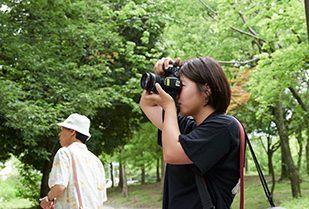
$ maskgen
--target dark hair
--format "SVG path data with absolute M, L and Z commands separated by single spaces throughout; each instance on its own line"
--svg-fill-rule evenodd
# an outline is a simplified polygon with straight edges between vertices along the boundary
M 75 131 L 76 133 L 76 138 L 81 141 L 81 142 L 85 144 L 88 138 L 89 137 L 77 131 Z
M 222 69 L 218 62 L 216 62 L 213 58 L 207 57 L 202 57 L 193 59 L 186 60 L 181 62 L 182 67 L 180 69 L 180 74 L 185 76 L 197 84 L 197 86 L 200 92 L 208 92 L 204 85 L 207 84 L 211 90 L 211 94 L 209 94 L 208 100 L 208 104 L 213 106 L 217 111 L 225 113 L 230 103 L 231 97 L 231 92 L 230 87 L 225 74 Z

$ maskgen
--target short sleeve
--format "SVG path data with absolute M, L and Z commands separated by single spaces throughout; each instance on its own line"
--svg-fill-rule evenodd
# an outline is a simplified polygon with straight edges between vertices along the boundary
M 209 120 L 194 128 L 191 132 L 187 134 L 183 134 L 179 136 L 179 140 L 185 152 L 194 164 L 198 167 L 202 174 L 206 173 L 212 167 L 229 152 L 231 146 L 231 142 L 232 138 L 230 133 L 231 131 L 231 121 L 224 121 Z
M 62 148 L 58 150 L 54 158 L 52 168 L 49 179 L 48 184 L 50 188 L 56 185 L 62 185 L 66 187 L 68 186 L 70 171 L 71 166 L 70 163 L 70 159 L 69 152 L 67 148 Z
M 178 121 L 179 127 L 181 134 L 185 134 L 190 132 L 193 127 L 195 126 L 195 122 L 191 119 L 190 118 L 182 117 L 178 115 Z M 158 129 L 157 138 L 157 144 L 162 147 L 162 131 Z

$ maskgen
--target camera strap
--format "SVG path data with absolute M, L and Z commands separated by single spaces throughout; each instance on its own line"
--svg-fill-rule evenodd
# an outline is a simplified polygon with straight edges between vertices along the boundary
M 259 175 L 260 180 L 262 184 L 266 197 L 272 208 L 284 209 L 285 208 L 275 206 L 271 193 L 269 190 L 268 186 L 258 162 L 256 156 L 249 140 L 245 135 L 244 129 L 240 122 L 234 117 L 233 117 L 237 122 L 239 127 L 240 133 L 240 188 L 241 186 L 240 195 L 240 209 L 244 208 L 244 174 L 243 170 L 244 166 L 244 162 L 245 142 L 247 143 L 250 150 L 256 167 Z M 206 184 L 203 177 L 195 173 L 196 182 L 197 184 L 201 200 L 202 200 L 203 206 L 204 209 L 209 209 L 215 208 L 212 204 L 212 202 L 206 186 Z
M 176 94 L 170 94 L 171 96 L 174 100 L 176 107 L 177 111 L 177 115 L 178 115 L 180 111 L 180 107 L 178 101 L 176 97 Z
M 73 170 L 75 181 L 76 188 L 77 192 L 79 205 L 79 209 L 82 209 L 83 208 L 82 203 L 81 197 L 80 190 L 78 182 L 77 174 L 76 170 L 76 166 L 72 151 L 68 148 L 69 151 L 72 159 L 72 164 Z
M 238 123 L 240 134 L 240 183 L 240 209 L 244 209 L 244 165 L 245 145 L 245 133 L 243 128 L 240 122 L 234 117 L 233 117 L 236 121 Z M 199 193 L 201 201 L 202 201 L 203 209 L 215 209 L 215 205 L 214 207 L 208 191 L 207 188 L 206 183 L 203 177 L 204 176 L 199 175 L 195 172 L 195 178 Z
M 195 174 L 195 179 L 198 189 L 201 201 L 202 201 L 203 209 L 215 209 L 215 207 L 213 205 L 211 198 L 207 189 L 206 183 L 203 177 L 197 174 L 198 173 L 193 173 Z

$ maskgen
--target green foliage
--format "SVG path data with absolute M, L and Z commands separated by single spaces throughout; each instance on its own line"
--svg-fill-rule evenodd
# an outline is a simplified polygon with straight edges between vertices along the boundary
M 236 67 L 239 73 L 250 71 L 251 77 L 247 83 L 233 82 L 234 87 L 240 85 L 245 91 L 250 93 L 250 102 L 241 104 L 230 112 L 242 121 L 249 133 L 254 133 L 275 139 L 279 135 L 284 148 L 285 153 L 284 158 L 292 173 L 299 156 L 305 156 L 303 152 L 298 155 L 290 156 L 289 140 L 298 137 L 300 145 L 308 138 L 308 125 L 308 64 L 309 60 L 308 39 L 304 1 L 292 0 L 285 1 L 251 0 L 237 1 L 219 0 L 202 0 L 192 3 L 187 0 L 180 1 L 173 14 L 176 20 L 165 31 L 165 37 L 168 47 L 168 51 L 171 57 L 175 58 L 179 56 L 183 59 L 202 56 L 211 56 L 220 62 L 223 66 L 229 79 L 236 79 L 232 73 Z M 294 172 L 291 186 L 297 191 L 298 173 Z M 265 146 L 268 153 L 276 146 L 270 140 Z M 262 166 L 267 168 L 267 161 L 263 161 Z M 236 104 L 234 97 L 237 92 L 233 92 L 233 104 Z M 294 196 L 299 195 L 294 192 Z
M 22 180 L 23 178 L 16 167 L 20 165 L 20 163 L 16 158 L 12 157 L 11 156 L 7 169 L 10 167 L 11 171 L 8 175 L 7 173 L 7 178 L 2 178 L 0 181 L 0 208 L 25 208 L 30 206 L 31 204 L 28 199 L 20 195 L 19 191 L 22 186 Z M 36 193 L 38 193 L 38 184 L 34 191 Z M 37 199 L 34 200 L 36 204 L 37 203 Z M 28 185 L 24 187 L 27 189 Z
M 15 189 L 17 190 L 18 194 L 17 196 L 21 198 L 27 199 L 31 201 L 34 206 L 38 203 L 38 199 L 40 198 L 40 194 L 39 190 L 41 182 L 42 174 L 38 171 L 33 168 L 33 166 L 27 165 L 20 163 L 18 169 L 18 170 L 20 177 L 19 176 L 20 181 L 17 185 Z
M 157 142 L 157 129 L 152 123 L 148 122 L 141 125 L 141 128 L 138 133 L 136 133 L 125 147 L 124 151 L 121 156 L 124 160 L 128 161 L 135 166 L 139 167 L 142 165 L 147 167 L 147 164 L 149 164 L 159 158 L 160 158 L 162 153 L 160 148 L 158 147 Z
M 0 10 L 0 30 L 2 31 L 0 41 L 0 140 L 3 146 L 0 150 L 0 160 L 5 161 L 11 153 L 20 159 L 27 168 L 41 170 L 46 177 L 49 171 L 48 165 L 59 147 L 57 137 L 59 128 L 56 124 L 75 112 L 88 116 L 91 120 L 91 128 L 92 138 L 87 145 L 91 151 L 98 155 L 103 152 L 112 153 L 125 144 L 132 136 L 145 118 L 141 113 L 138 102 L 142 90 L 138 84 L 142 73 L 152 70 L 154 63 L 162 54 L 161 34 L 169 18 L 168 13 L 173 9 L 166 6 L 174 4 L 167 1 L 117 1 L 109 0 L 79 1 L 75 0 L 69 1 L 40 0 L 20 1 L 4 0 L 1 4 L 7 6 L 7 10 Z M 27 172 L 23 174 L 28 182 L 35 181 L 36 177 Z M 47 188 L 46 178 L 42 185 Z M 45 188 L 41 195 L 47 192 Z
M 15 197 L 16 199 L 16 186 L 15 186 L 17 182 L 13 180 L 7 179 L 5 180 L 1 180 L 0 183 L 0 196 L 1 202 L 5 202 L 13 200 Z
M 0 181 L 0 193 L 1 203 L 7 203 L 5 208 L 11 208 L 11 203 L 15 201 L 17 202 L 15 206 L 16 208 L 18 204 L 25 205 L 23 204 L 30 205 L 29 201 L 32 202 L 32 205 L 36 205 L 38 203 L 39 195 L 39 189 L 41 181 L 41 177 L 42 177 L 41 173 L 34 169 L 33 170 L 33 166 L 27 166 L 16 159 L 15 157 L 10 158 L 11 166 L 11 173 L 9 173 L 7 179 Z
M 156 169 L 158 159 L 161 159 L 162 154 L 162 150 L 157 144 L 157 129 L 152 123 L 148 122 L 141 125 L 141 127 L 138 132 L 135 133 L 125 146 L 123 150 L 118 157 L 119 161 L 126 165 L 127 175 L 133 177 L 141 176 L 136 174 L 141 172 L 140 171 L 143 167 L 146 171 L 146 175 L 147 181 L 152 181 L 153 175 L 156 175 L 155 172 L 150 172 Z

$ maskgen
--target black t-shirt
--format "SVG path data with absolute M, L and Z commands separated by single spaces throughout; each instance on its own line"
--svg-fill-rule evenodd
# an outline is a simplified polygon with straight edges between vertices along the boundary
M 167 164 L 166 168 L 163 197 L 163 209 L 202 209 L 203 207 L 199 195 L 195 180 L 194 172 L 204 176 L 209 194 L 216 209 L 229 209 L 235 195 L 235 189 L 240 178 L 239 157 L 240 134 L 238 125 L 235 119 L 222 113 L 215 112 L 208 117 L 198 126 L 195 125 L 195 121 L 190 119 L 178 116 L 178 122 L 181 133 L 179 140 L 185 152 L 193 163 L 190 165 L 175 165 Z M 158 135 L 158 144 L 162 147 L 161 134 L 159 130 Z

